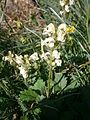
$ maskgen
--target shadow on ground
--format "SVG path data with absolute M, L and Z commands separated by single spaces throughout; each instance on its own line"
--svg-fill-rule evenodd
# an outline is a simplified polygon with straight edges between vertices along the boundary
M 80 88 L 74 90 L 73 89 L 71 93 L 65 93 L 65 94 L 61 96 L 61 95 L 57 98 L 53 100 L 53 99 L 46 101 L 43 102 L 43 107 L 42 105 L 41 109 L 42 107 L 41 120 L 90 120 L 90 86 L 86 87 Z

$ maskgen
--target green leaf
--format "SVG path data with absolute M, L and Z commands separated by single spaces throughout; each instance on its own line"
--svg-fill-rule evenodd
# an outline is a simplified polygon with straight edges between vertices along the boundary
M 61 77 L 61 73 L 55 73 L 55 82 L 58 82 L 59 81 Z
M 35 115 L 37 115 L 41 112 L 40 108 L 35 108 L 37 109 L 33 109 L 35 110 L 33 111 Z
M 27 115 L 23 116 L 19 119 L 22 120 L 28 120 L 28 119 Z
M 36 100 L 36 102 L 38 102 L 42 101 L 45 97 L 46 96 L 42 95 L 40 97 L 40 94 Z
M 66 88 L 65 90 L 68 90 L 73 89 L 79 86 L 79 83 L 77 83 L 77 80 L 73 80 Z
M 67 82 L 68 81 L 64 78 L 66 77 L 61 76 L 64 74 L 60 73 L 55 73 L 55 82 L 58 83 L 57 90 L 61 88 L 62 89 L 66 86 Z
M 18 103 L 20 106 L 23 112 L 26 112 L 27 110 L 27 108 L 26 107 L 20 99 L 21 98 L 17 98 Z
M 67 84 L 67 79 L 66 81 L 65 77 L 63 77 L 59 84 L 61 88 L 61 89 L 65 88 Z
M 38 79 L 35 83 L 34 86 L 30 87 L 35 90 L 39 90 L 41 94 L 44 92 L 45 88 L 45 83 L 42 79 Z
M 62 73 L 55 73 L 55 80 L 54 80 L 56 85 L 54 86 L 54 90 L 55 92 L 59 92 L 66 86 L 67 82 L 65 78 Z
M 31 89 L 27 89 L 29 90 L 25 90 L 21 92 L 20 97 L 20 98 L 22 102 L 25 101 L 29 102 L 30 101 L 35 101 L 38 96 L 38 94 L 34 91 Z

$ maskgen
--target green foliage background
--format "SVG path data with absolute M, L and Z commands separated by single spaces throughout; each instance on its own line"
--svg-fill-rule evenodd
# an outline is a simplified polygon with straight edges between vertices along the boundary
M 40 52 L 40 37 L 44 37 L 42 35 L 42 30 L 43 28 L 38 32 L 33 29 L 31 29 L 29 25 L 25 24 L 26 25 L 23 24 L 20 30 L 20 33 L 10 35 L 11 29 L 9 27 L 7 31 L 4 31 L 1 26 L 0 29 L 0 119 L 3 120 L 12 120 L 14 115 L 16 115 L 17 119 L 18 120 L 39 120 L 37 119 L 46 120 L 51 120 L 49 119 L 58 120 L 81 120 L 79 119 L 85 120 L 89 120 L 90 118 L 90 114 L 89 116 L 90 110 L 90 74 L 90 27 L 89 23 L 90 15 L 90 3 L 88 3 L 84 0 L 78 0 L 80 1 L 76 2 L 76 7 L 72 11 L 69 16 L 68 14 L 66 19 L 64 19 L 67 24 L 74 25 L 77 31 L 73 34 L 71 34 L 71 39 L 68 38 L 64 48 L 61 51 L 62 55 L 63 63 L 61 68 L 57 68 L 53 77 L 54 77 L 54 83 L 52 83 L 52 86 L 51 91 L 52 95 L 47 99 L 45 95 L 45 89 L 48 71 L 46 65 L 42 63 L 41 65 L 40 63 L 40 69 L 35 72 L 33 68 L 32 73 L 30 77 L 31 78 L 26 81 L 24 81 L 22 77 L 17 74 L 16 73 L 15 68 L 8 63 L 10 62 L 6 62 L 2 61 L 2 57 L 7 54 L 9 50 L 19 55 L 22 54 L 22 55 L 27 54 L 31 55 L 33 52 L 38 51 Z M 46 23 L 46 25 L 52 22 L 53 23 L 57 26 L 61 23 L 60 17 L 59 19 L 57 15 L 58 14 L 59 16 L 60 7 L 58 1 L 59 0 L 39 0 L 38 3 L 41 10 L 41 13 Z M 30 79 L 32 79 L 32 83 L 30 83 Z

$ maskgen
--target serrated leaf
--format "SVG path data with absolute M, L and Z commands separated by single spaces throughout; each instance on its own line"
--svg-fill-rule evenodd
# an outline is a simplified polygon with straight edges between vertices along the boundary
M 27 110 L 26 106 L 22 103 L 24 102 L 20 102 L 22 101 L 18 98 L 17 99 L 18 103 L 23 111 L 24 112 L 28 111 Z
M 45 83 L 42 79 L 38 79 L 34 85 L 35 86 L 30 87 L 35 90 L 39 90 L 41 93 L 42 94 L 45 88 Z
M 37 102 L 40 101 L 41 101 L 46 97 L 43 95 L 39 96 L 38 97 Z
M 34 91 L 32 89 L 29 89 L 27 90 L 22 91 L 21 95 L 20 93 L 20 99 L 22 102 L 25 101 L 29 102 L 30 101 L 35 101 L 38 96 L 38 94 Z
M 22 120 L 28 120 L 28 119 L 27 115 L 23 116 L 19 119 Z
M 40 108 L 35 108 L 37 109 L 33 109 L 35 110 L 33 111 L 35 115 L 37 115 L 41 112 Z

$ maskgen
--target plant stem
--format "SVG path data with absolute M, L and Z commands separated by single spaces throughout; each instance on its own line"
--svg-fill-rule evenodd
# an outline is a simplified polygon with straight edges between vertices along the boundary
M 50 95 L 50 91 L 52 78 L 52 68 L 50 65 L 49 72 L 48 85 L 48 96 L 47 97 L 51 96 Z
M 48 89 L 47 98 L 49 98 L 50 94 L 51 85 L 52 79 L 52 52 L 51 50 L 50 62 L 49 69 L 48 82 Z

